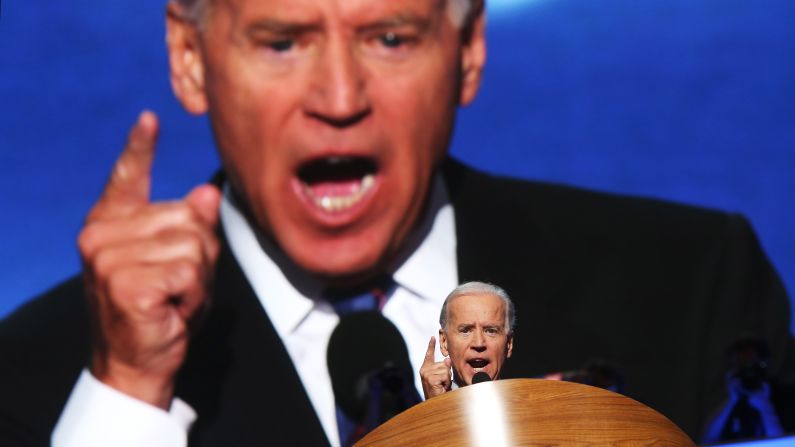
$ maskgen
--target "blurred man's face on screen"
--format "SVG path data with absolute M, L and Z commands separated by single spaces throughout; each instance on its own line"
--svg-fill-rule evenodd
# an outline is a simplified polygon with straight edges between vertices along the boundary
M 448 303 L 446 328 L 440 330 L 440 346 L 442 354 L 450 357 L 456 381 L 460 386 L 470 385 L 473 377 L 477 372 L 485 372 L 493 380 L 498 379 L 505 360 L 511 356 L 513 337 L 506 325 L 506 304 L 498 297 L 491 294 L 474 294 L 455 297 Z
M 189 23 L 171 19 L 169 25 L 172 80 L 177 95 L 188 110 L 196 114 L 208 111 L 224 166 L 236 191 L 241 194 L 259 228 L 271 234 L 282 249 L 303 268 L 323 276 L 340 278 L 366 274 L 392 257 L 420 216 L 434 171 L 447 150 L 457 105 L 471 102 L 476 92 L 485 51 L 480 18 L 471 39 L 463 42 L 460 23 L 454 23 L 447 0 L 215 0 L 198 33 Z

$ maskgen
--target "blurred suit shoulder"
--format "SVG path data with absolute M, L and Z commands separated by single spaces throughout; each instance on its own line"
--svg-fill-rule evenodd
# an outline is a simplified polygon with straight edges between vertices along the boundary
M 49 446 L 49 436 L 81 370 L 87 363 L 89 352 L 89 324 L 81 279 L 76 276 L 25 304 L 0 322 L 0 401 L 0 446 Z

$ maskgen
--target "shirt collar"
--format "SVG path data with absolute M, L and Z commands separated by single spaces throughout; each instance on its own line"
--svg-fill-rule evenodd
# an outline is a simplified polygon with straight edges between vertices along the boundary
M 238 207 L 228 184 L 226 183 L 220 209 L 220 218 L 223 225 L 223 229 L 231 250 L 279 335 L 283 336 L 292 332 L 316 305 L 323 285 L 317 280 L 299 269 L 270 241 L 264 237 L 259 237 Z M 292 284 L 300 284 L 300 289 Z
M 333 312 L 330 306 L 320 299 L 323 283 L 300 269 L 271 241 L 254 230 L 236 204 L 228 184 L 226 184 L 220 209 L 220 217 L 223 224 L 223 229 L 231 250 L 279 335 L 285 336 L 296 330 L 313 309 L 326 312 Z M 406 289 L 422 299 L 436 301 L 441 305 L 449 291 L 448 284 L 457 284 L 456 239 L 453 209 L 442 178 L 438 175 L 434 178 L 428 204 L 419 226 L 409 236 L 397 264 L 393 269 L 393 278 L 398 286 Z
M 405 259 L 393 273 L 393 278 L 398 285 L 412 292 L 420 298 L 439 302 L 440 307 L 450 290 L 449 284 L 457 285 L 458 281 L 456 250 L 455 217 L 446 188 L 440 176 L 437 175 L 434 180 L 426 211 L 417 230 L 410 235 L 404 249 L 404 256 L 399 256 L 398 259 Z

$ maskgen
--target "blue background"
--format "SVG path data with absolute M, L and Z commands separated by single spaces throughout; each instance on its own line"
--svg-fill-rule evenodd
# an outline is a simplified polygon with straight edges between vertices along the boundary
M 786 0 L 494 0 L 489 3 L 489 59 L 482 92 L 475 104 L 460 115 L 452 150 L 457 157 L 489 171 L 625 193 L 657 197 L 745 213 L 752 220 L 767 252 L 792 292 L 795 288 L 795 152 L 795 1 Z M 173 98 L 168 83 L 163 31 L 163 1 L 108 0 L 4 1 L 0 6 L 0 207 L 3 228 L 0 234 L 0 317 L 27 299 L 79 270 L 74 240 L 85 214 L 99 194 L 129 126 L 143 107 L 153 109 L 161 116 L 162 132 L 154 174 L 154 197 L 179 198 L 194 185 L 207 179 L 218 165 L 206 119 L 188 116 Z

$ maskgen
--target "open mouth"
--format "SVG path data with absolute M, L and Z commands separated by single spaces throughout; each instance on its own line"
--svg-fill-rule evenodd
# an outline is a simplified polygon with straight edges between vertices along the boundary
M 315 206 L 326 212 L 337 213 L 350 209 L 360 202 L 374 188 L 378 167 L 374 160 L 366 157 L 354 156 L 330 156 L 312 160 L 302 165 L 297 172 L 304 193 Z
M 471 368 L 472 367 L 475 372 L 479 372 L 483 370 L 489 363 L 489 361 L 485 359 L 477 358 L 473 359 L 471 359 L 467 361 L 467 362 Z

